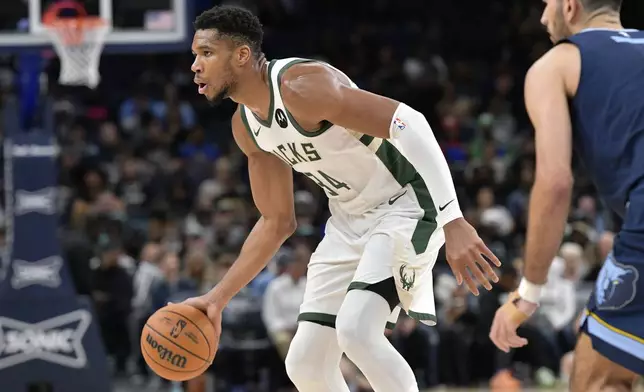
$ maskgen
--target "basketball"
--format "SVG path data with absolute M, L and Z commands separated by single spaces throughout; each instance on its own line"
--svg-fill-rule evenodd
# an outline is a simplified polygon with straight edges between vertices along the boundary
M 184 381 L 195 377 L 203 373 L 213 361 L 218 343 L 213 326 L 205 314 L 199 310 L 190 306 L 181 304 L 171 304 L 155 312 L 147 321 L 143 329 L 141 339 L 141 348 L 145 361 L 154 372 L 163 378 L 174 381 Z

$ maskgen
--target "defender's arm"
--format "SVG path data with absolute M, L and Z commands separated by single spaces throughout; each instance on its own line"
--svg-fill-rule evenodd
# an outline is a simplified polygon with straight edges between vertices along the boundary
M 281 89 L 282 97 L 290 112 L 297 118 L 305 119 L 309 122 L 320 122 L 324 120 L 367 135 L 390 140 L 421 173 L 432 196 L 438 213 L 437 220 L 440 227 L 462 216 L 450 171 L 441 149 L 428 123 L 422 114 L 406 105 L 394 100 L 352 87 L 331 68 L 318 63 L 307 63 L 293 66 L 283 74 Z
M 221 309 L 266 266 L 268 262 L 276 253 L 287 238 L 295 231 L 296 225 L 293 196 L 293 178 L 291 168 L 278 158 L 261 150 L 255 145 L 242 122 L 240 114 L 240 107 L 232 117 L 232 129 L 235 140 L 242 151 L 247 155 L 252 195 L 256 206 L 262 215 L 246 239 L 237 259 L 222 279 L 208 294 L 208 300 L 217 305 Z
M 526 76 L 525 85 L 525 102 L 528 113 L 535 129 L 536 155 L 536 173 L 530 199 L 524 277 L 519 288 L 520 297 L 532 303 L 538 303 L 541 295 L 541 287 L 547 280 L 548 271 L 561 243 L 568 215 L 573 183 L 571 166 L 572 146 L 572 129 L 568 104 L 568 97 L 574 94 L 572 84 L 578 83 L 580 66 L 580 61 L 577 49 L 571 45 L 562 44 L 554 48 L 531 67 Z

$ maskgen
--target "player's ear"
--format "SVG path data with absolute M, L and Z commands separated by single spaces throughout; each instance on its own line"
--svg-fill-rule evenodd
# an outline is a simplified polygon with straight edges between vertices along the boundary
M 582 0 L 563 0 L 563 12 L 565 20 L 570 24 L 575 18 L 579 17 L 580 13 L 583 11 Z
M 246 64 L 247 62 L 251 61 L 252 53 L 251 49 L 246 45 L 242 45 L 237 48 L 235 56 L 235 62 L 236 60 L 238 66 L 242 66 Z

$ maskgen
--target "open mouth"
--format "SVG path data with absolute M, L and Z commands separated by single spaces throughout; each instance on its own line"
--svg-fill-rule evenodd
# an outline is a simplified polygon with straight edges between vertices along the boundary
M 198 90 L 199 94 L 204 94 L 206 89 L 208 85 L 204 83 L 198 83 Z

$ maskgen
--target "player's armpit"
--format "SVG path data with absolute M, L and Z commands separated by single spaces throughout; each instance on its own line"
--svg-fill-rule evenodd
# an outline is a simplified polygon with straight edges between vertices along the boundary
M 230 299 L 252 280 L 266 265 L 279 249 L 285 240 L 295 231 L 296 225 L 293 196 L 293 178 L 291 169 L 277 157 L 262 151 L 254 145 L 236 112 L 233 118 L 232 125 L 234 139 L 248 158 L 248 167 L 253 198 L 256 206 L 262 215 L 248 236 L 236 261 L 219 283 L 208 295 L 208 300 L 223 309 Z
M 575 66 L 574 58 L 571 58 L 571 46 L 561 45 L 556 47 L 533 65 L 526 75 L 525 88 L 525 101 L 527 110 L 535 129 L 536 161 L 536 173 L 530 201 L 524 277 L 529 282 L 539 285 L 545 283 L 549 268 L 561 242 L 567 218 L 573 183 L 571 166 L 572 148 L 572 128 L 568 104 L 570 68 Z
M 332 69 L 322 64 L 316 63 L 309 63 L 290 67 L 282 77 L 280 86 L 282 98 L 287 108 L 296 119 L 315 124 L 326 120 L 332 123 L 358 132 L 385 139 L 389 138 L 392 119 L 399 105 L 398 101 L 352 87 Z

